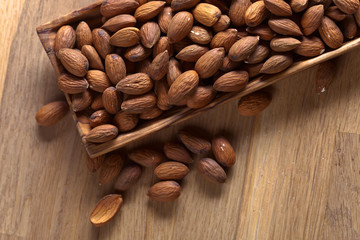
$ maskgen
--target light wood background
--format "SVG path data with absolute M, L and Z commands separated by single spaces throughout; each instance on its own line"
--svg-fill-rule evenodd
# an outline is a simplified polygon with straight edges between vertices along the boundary
M 237 152 L 237 162 L 224 185 L 211 184 L 203 180 L 194 169 L 184 180 L 181 197 L 173 203 L 161 204 L 149 201 L 145 193 L 154 180 L 151 170 L 146 170 L 139 183 L 124 195 L 124 204 L 120 212 L 110 224 L 98 229 L 91 226 L 88 216 L 97 200 L 110 191 L 111 186 L 98 186 L 96 175 L 88 173 L 85 164 L 85 154 L 70 114 L 56 126 L 49 128 L 37 127 L 34 117 L 37 109 L 44 104 L 63 97 L 57 89 L 54 72 L 35 32 L 36 26 L 88 4 L 92 1 L 54 0 L 2 0 L 0 8 L 0 223 L 0 239 L 165 239 L 360 239 L 360 49 L 339 58 L 337 62 L 340 69 L 331 88 L 326 94 L 319 96 L 314 93 L 314 82 L 316 67 L 274 85 L 274 100 L 269 108 L 259 116 L 252 118 L 240 117 L 236 111 L 236 102 L 232 102 L 177 126 L 166 129 L 142 141 L 162 141 L 174 137 L 178 128 L 190 124 L 204 127 L 213 133 L 224 131 L 230 136 Z

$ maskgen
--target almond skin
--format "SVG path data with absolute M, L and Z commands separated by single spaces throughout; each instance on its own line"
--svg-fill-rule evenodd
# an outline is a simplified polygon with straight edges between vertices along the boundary
M 110 80 L 112 84 L 116 85 L 121 79 L 125 78 L 126 74 L 126 66 L 124 61 L 121 56 L 120 56 L 116 54 L 110 54 L 106 56 L 105 61 L 105 65 L 106 73 Z
M 330 6 L 326 11 L 326 16 L 330 18 L 335 21 L 343 21 L 345 19 L 346 15 L 346 14 L 341 11 L 337 6 Z
M 168 142 L 164 144 L 164 148 L 163 149 L 165 154 L 167 158 L 186 164 L 191 164 L 193 161 L 191 154 L 188 151 L 181 143 L 177 142 Z
M 111 115 L 105 110 L 98 110 L 91 115 L 89 119 L 90 119 L 90 126 L 93 128 L 102 125 L 110 123 L 111 119 Z
M 119 210 L 122 204 L 123 200 L 121 195 L 115 194 L 111 194 L 102 198 L 96 205 L 90 216 L 90 220 L 91 222 L 95 227 L 99 227 L 105 224 L 111 220 L 116 214 Z
M 84 45 L 81 49 L 81 53 L 88 59 L 90 67 L 94 69 L 100 70 L 104 71 L 104 66 L 100 57 L 96 50 L 93 46 L 89 45 Z
M 92 109 L 96 111 L 104 108 L 104 106 L 102 100 L 102 94 L 99 94 L 101 95 L 96 96 L 93 101 L 91 105 L 91 109 Z
M 221 15 L 221 10 L 217 7 L 211 4 L 205 3 L 200 3 L 194 8 L 193 13 L 193 15 L 196 20 L 200 23 L 208 27 L 210 27 L 214 25 L 219 19 Z
M 167 81 L 170 87 L 172 84 L 176 79 L 178 77 L 182 74 L 182 72 L 180 64 L 175 58 L 171 58 L 169 62 L 169 67 L 167 75 Z
M 142 26 L 140 30 L 140 37 L 142 45 L 147 48 L 151 48 L 159 41 L 161 33 L 160 28 L 158 24 L 154 22 L 148 22 L 143 25 Z
M 103 71 L 97 70 L 91 70 L 89 71 L 88 72 L 86 78 L 88 81 L 91 89 L 97 92 L 101 92 L 101 93 L 105 91 L 105 89 L 111 86 L 111 83 L 107 76 Z
M 151 64 L 149 69 L 149 73 L 152 79 L 156 81 L 161 80 L 166 74 L 168 70 L 169 62 L 169 54 L 167 50 L 165 50 L 165 51 L 157 55 L 153 60 Z
M 71 26 L 67 25 L 63 26 L 58 30 L 58 31 L 55 38 L 55 50 L 57 53 L 60 49 L 65 48 L 70 48 L 70 49 L 74 47 L 76 39 L 76 35 L 75 31 Z
M 192 45 L 188 46 L 181 50 L 176 56 L 176 58 L 184 61 L 191 62 L 195 62 L 210 49 L 206 47 L 195 44 Z
M 259 91 L 252 93 L 241 98 L 238 105 L 238 111 L 240 115 L 245 116 L 253 116 L 258 114 L 268 107 L 271 102 L 272 98 L 270 93 L 263 91 Z
M 223 60 L 225 56 L 225 52 L 224 48 L 220 47 L 222 48 L 217 48 L 210 50 L 199 58 L 195 65 L 195 69 L 201 78 L 208 78 L 212 76 L 219 70 L 222 65 Z
M 293 11 L 296 12 L 296 13 L 301 12 L 307 8 L 308 4 L 308 0 L 291 0 L 290 3 L 290 5 Z
M 245 60 L 248 56 L 254 52 L 259 42 L 259 37 L 257 36 L 248 36 L 239 40 L 230 48 L 228 57 L 233 61 L 235 62 L 239 62 Z
M 214 99 L 216 95 L 216 91 L 214 90 L 212 86 L 198 86 L 192 93 L 187 96 L 187 100 L 186 103 L 187 107 L 193 109 L 197 109 L 203 107 L 207 105 Z
M 168 38 L 170 43 L 175 43 L 180 41 L 186 37 L 189 33 L 191 30 L 193 26 L 193 16 L 191 13 L 183 11 L 184 12 L 179 12 L 176 14 L 174 16 L 171 20 L 168 30 L 167 35 Z
M 300 41 L 294 38 L 288 37 L 279 37 L 271 40 L 270 45 L 271 49 L 277 52 L 285 52 L 290 51 L 298 47 L 301 43 Z
M 321 24 L 319 28 L 319 32 L 322 39 L 325 43 L 325 44 L 331 48 L 335 49 L 340 47 L 343 43 L 343 35 L 341 31 L 334 21 L 327 17 L 324 17 Z
M 115 114 L 120 111 L 122 102 L 121 95 L 114 87 L 109 87 L 103 92 L 102 97 L 104 106 L 107 112 L 108 112 L 111 114 Z
M 190 171 L 188 167 L 182 163 L 173 161 L 170 161 L 159 164 L 154 170 L 154 173 L 157 178 L 161 180 L 180 180 L 184 178 L 189 172 Z
M 235 62 L 231 61 L 229 57 L 227 55 L 224 59 L 222 66 L 220 69 L 221 71 L 228 72 L 234 70 L 240 66 L 241 64 L 241 62 Z
M 315 36 L 310 36 L 308 37 L 303 37 L 301 43 L 298 47 L 294 49 L 294 52 L 299 55 L 307 57 L 313 57 L 317 56 L 321 54 L 325 51 L 325 46 L 321 39 Z
M 122 192 L 126 191 L 137 182 L 140 178 L 142 174 L 142 169 L 140 165 L 133 163 L 131 163 L 123 168 L 115 183 L 114 188 L 118 191 L 122 191 Z
M 101 143 L 109 141 L 115 138 L 118 134 L 118 129 L 114 126 L 109 124 L 105 124 L 94 128 L 86 135 L 83 137 L 85 141 L 93 143 Z
M 249 0 L 233 0 L 230 6 L 229 12 L 229 16 L 234 26 L 239 27 L 245 25 L 245 13 L 248 8 L 251 4 L 251 1 Z
M 279 72 L 283 71 L 293 64 L 293 60 L 291 55 L 283 54 L 284 55 L 278 54 L 280 55 L 274 55 L 272 56 L 265 62 L 260 71 L 260 73 L 271 74 L 279 73 Z
M 353 14 L 358 10 L 359 6 L 359 0 L 333 0 L 334 4 L 343 12 L 347 14 Z
M 92 98 L 91 93 L 87 90 L 81 93 L 75 94 L 71 96 L 72 100 L 71 101 L 72 109 L 74 112 L 78 112 L 86 109 L 90 106 L 92 102 Z
M 198 4 L 200 0 L 172 0 L 171 3 L 171 8 L 175 10 L 173 11 L 179 11 L 189 9 L 193 7 L 197 4 Z
M 259 44 L 256 48 L 252 54 L 251 54 L 246 58 L 245 63 L 252 64 L 260 63 L 261 62 L 267 58 L 270 52 L 270 48 L 267 46 L 263 44 Z
M 138 115 L 120 111 L 114 117 L 114 124 L 116 125 L 120 132 L 125 132 L 129 131 L 133 129 L 137 126 L 139 119 Z
M 144 60 L 149 57 L 152 53 L 152 49 L 144 48 L 141 44 L 137 44 L 139 45 L 136 45 L 127 49 L 124 54 L 125 58 L 131 62 L 140 62 Z
M 220 32 L 225 30 L 229 28 L 231 24 L 231 22 L 230 18 L 226 15 L 221 15 L 221 16 L 218 21 L 218 22 L 213 25 L 213 27 L 212 27 L 215 32 Z
M 64 48 L 60 49 L 57 55 L 65 69 L 72 74 L 78 77 L 82 77 L 85 76 L 89 68 L 89 63 L 86 57 L 79 51 L 73 49 L 67 48 Z
M 228 52 L 232 45 L 238 40 L 237 36 L 238 32 L 236 29 L 227 29 L 226 31 L 220 32 L 215 35 L 211 41 L 210 47 L 213 48 L 215 48 L 224 47 L 226 52 Z
M 212 182 L 219 183 L 224 183 L 226 180 L 227 176 L 223 168 L 214 160 L 210 158 L 204 158 L 200 160 L 197 166 L 198 171 L 208 180 Z
M 154 167 L 158 165 L 162 162 L 163 162 L 165 158 L 164 155 L 160 152 L 151 148 L 139 148 L 132 151 L 128 154 L 129 159 L 145 167 Z
M 167 34 L 169 26 L 169 25 L 174 14 L 173 15 L 173 11 L 171 7 L 165 7 L 159 15 L 158 19 L 158 23 L 161 30 L 164 34 Z
M 87 89 L 88 89 L 89 85 L 85 78 L 82 78 L 76 77 L 72 75 L 64 73 L 58 77 L 58 86 L 60 90 L 66 93 L 71 94 L 75 94 L 83 92 Z
M 211 145 L 210 141 L 207 140 L 206 137 L 202 136 L 202 134 L 192 129 L 186 129 L 179 131 L 178 136 L 181 141 L 186 147 L 187 149 L 193 153 L 198 154 L 203 154 L 208 153 L 211 149 Z
M 181 188 L 179 184 L 177 182 L 173 181 L 163 181 L 155 184 L 150 188 L 147 195 L 152 199 L 161 202 L 168 202 L 176 200 L 180 195 Z
M 136 114 L 141 113 L 152 108 L 156 105 L 156 97 L 154 93 L 150 92 L 143 95 L 136 96 L 132 96 L 122 102 L 121 109 L 126 112 Z
M 155 90 L 157 97 L 157 107 L 162 110 L 165 111 L 171 108 L 169 101 L 168 93 L 169 87 L 166 81 L 163 79 L 164 80 L 157 81 L 155 86 Z
M 288 17 L 292 15 L 292 10 L 289 4 L 282 0 L 264 0 L 265 5 L 268 10 L 273 14 L 277 16 L 281 16 Z
M 157 43 L 155 45 L 153 49 L 153 56 L 155 57 L 167 50 L 168 51 L 168 55 L 171 56 L 173 55 L 173 45 L 170 44 L 167 37 L 161 37 Z
M 250 27 L 254 27 L 259 25 L 268 17 L 269 13 L 265 6 L 264 1 L 260 0 L 253 3 L 252 3 L 246 11 L 245 14 L 245 19 L 246 25 Z
M 134 27 L 136 24 L 136 20 L 134 16 L 127 14 L 120 14 L 122 15 L 118 15 L 109 19 L 103 24 L 102 28 L 108 31 L 112 32 L 116 32 L 120 30 L 121 29 L 128 27 Z
M 116 153 L 110 153 L 110 154 L 106 156 L 102 164 L 99 175 L 99 180 L 100 184 L 107 184 L 114 180 L 120 173 L 124 165 L 124 160 L 122 156 L 120 154 Z
M 121 80 L 119 82 L 116 86 L 117 90 L 118 90 L 124 93 L 134 95 L 140 95 L 146 93 L 151 90 L 153 86 L 153 82 L 152 81 L 148 75 L 144 73 L 135 73 L 137 74 L 132 74 L 127 76 Z
M 352 39 L 356 36 L 357 32 L 357 25 L 355 20 L 353 16 L 351 15 L 347 15 L 343 22 L 341 26 L 344 37 L 348 39 Z
M 101 167 L 101 165 L 105 158 L 105 155 L 100 156 L 95 158 L 90 158 L 89 155 L 87 155 L 86 164 L 89 171 L 94 173 L 95 172 Z
M 244 69 L 248 72 L 249 76 L 249 78 L 255 77 L 256 76 L 260 74 L 260 71 L 264 63 L 260 63 L 256 64 L 246 64 L 244 67 Z
M 135 0 L 105 0 L 102 4 L 100 8 L 100 12 L 103 16 L 108 18 L 111 17 L 121 14 L 125 14 L 133 12 L 139 5 L 139 3 Z
M 66 115 L 69 110 L 69 108 L 68 104 L 64 101 L 55 101 L 57 102 L 52 102 L 45 105 L 39 109 L 35 117 L 38 124 L 38 125 L 43 126 L 50 126 L 55 124 L 62 119 Z
M 243 90 L 246 86 L 248 82 L 249 78 L 248 73 L 245 71 L 233 71 L 227 73 L 223 75 L 215 81 L 213 87 L 216 91 L 225 92 L 230 92 L 239 91 Z
M 156 118 L 160 116 L 163 112 L 162 110 L 157 107 L 154 107 L 150 109 L 143 112 L 139 115 L 139 118 L 145 120 L 151 120 Z
M 222 136 L 216 136 L 212 141 L 212 150 L 216 159 L 218 163 L 225 167 L 230 167 L 234 165 L 236 161 L 236 155 L 234 149 L 226 138 Z
M 281 18 L 279 19 L 270 19 L 268 22 L 269 27 L 275 32 L 283 35 L 290 36 L 299 36 L 303 35 L 299 27 L 296 23 L 289 19 L 285 18 Z
M 170 87 L 168 94 L 170 104 L 174 104 L 179 102 L 197 86 L 199 82 L 199 76 L 196 71 L 190 70 L 180 75 L 174 82 Z
M 110 40 L 110 44 L 114 46 L 121 47 L 130 47 L 136 45 L 140 40 L 140 31 L 138 28 L 132 27 L 127 27 L 122 29 L 121 29 L 111 36 Z
M 96 28 L 97 29 L 93 29 L 92 33 L 93 43 L 94 46 L 97 51 L 102 58 L 105 59 L 107 55 L 111 54 L 113 52 L 113 48 L 110 43 L 110 36 L 106 31 L 102 29 Z
M 251 34 L 259 36 L 261 40 L 264 40 L 269 41 L 274 38 L 276 34 L 266 25 L 263 24 L 256 27 L 251 28 L 251 27 L 246 28 L 246 31 Z
M 203 45 L 205 45 L 211 42 L 212 38 L 213 37 L 211 32 L 205 28 L 200 26 L 193 26 L 193 27 L 188 35 L 189 39 L 195 43 Z
M 306 10 L 301 19 L 301 24 L 303 31 L 304 35 L 308 36 L 309 35 L 315 32 L 319 27 L 321 25 L 322 19 L 324 15 L 324 6 L 322 5 L 315 5 Z
M 163 9 L 166 3 L 167 2 L 161 1 L 151 1 L 142 5 L 137 8 L 134 15 L 137 21 L 141 22 L 145 22 L 157 16 Z
M 80 49 L 85 45 L 92 45 L 93 40 L 92 37 L 92 33 L 90 28 L 86 22 L 83 21 L 79 23 L 76 29 L 76 38 L 77 48 Z

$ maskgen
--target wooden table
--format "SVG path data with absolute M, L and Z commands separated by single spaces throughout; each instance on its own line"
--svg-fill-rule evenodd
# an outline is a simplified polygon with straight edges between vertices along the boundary
M 189 124 L 205 127 L 213 133 L 224 131 L 232 136 L 232 142 L 237 152 L 237 164 L 230 172 L 228 181 L 222 186 L 205 182 L 194 169 L 184 181 L 181 197 L 173 203 L 161 204 L 149 201 L 146 195 L 147 189 L 155 180 L 150 170 L 146 170 L 139 183 L 125 194 L 122 210 L 111 223 L 99 229 L 93 228 L 88 219 L 89 214 L 97 200 L 110 191 L 112 186 L 98 186 L 96 175 L 90 174 L 85 167 L 85 153 L 70 114 L 55 127 L 45 128 L 37 127 L 34 116 L 38 108 L 44 104 L 63 97 L 57 86 L 54 72 L 35 32 L 35 27 L 47 21 L 91 3 L 85 0 L 44 1 L 38 0 L 3 1 L 0 10 L 0 175 L 0 239 L 167 239 L 360 239 L 360 56 L 360 49 L 337 59 L 339 69 L 335 81 L 328 92 L 320 96 L 314 94 L 314 82 L 316 67 L 274 85 L 274 99 L 270 107 L 262 114 L 253 118 L 242 117 L 237 114 L 235 101 L 177 126 L 166 129 L 133 145 L 156 140 L 160 142 L 174 137 L 178 128 Z

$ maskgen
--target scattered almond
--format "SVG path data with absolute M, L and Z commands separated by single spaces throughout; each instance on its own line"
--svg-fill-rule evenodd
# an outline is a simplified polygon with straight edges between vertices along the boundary
M 170 161 L 162 163 L 155 168 L 154 173 L 157 178 L 161 180 L 180 180 L 184 178 L 189 172 L 190 171 L 188 167 L 182 163 L 173 161 Z
M 47 104 L 40 108 L 36 114 L 36 119 L 37 123 L 41 126 L 48 126 L 56 124 L 59 121 L 66 115 L 69 109 L 69 108 L 68 104 L 64 101 L 55 101 L 57 102 L 52 102 Z
M 216 159 L 216 161 L 220 163 L 222 166 L 226 167 L 230 167 L 234 165 L 236 161 L 236 155 L 234 150 L 230 143 L 225 137 L 221 136 L 216 136 L 212 141 L 212 150 Z
M 197 166 L 198 171 L 208 180 L 212 182 L 220 183 L 224 183 L 226 180 L 227 176 L 223 168 L 214 160 L 210 158 L 204 158 L 200 160 Z
M 123 200 L 121 195 L 115 194 L 111 194 L 102 198 L 96 205 L 90 216 L 90 220 L 94 226 L 99 227 L 110 221 L 116 214 L 120 208 L 122 204 Z
M 137 182 L 140 178 L 142 174 L 142 168 L 138 164 L 132 163 L 123 168 L 115 183 L 114 188 L 119 191 L 123 191 L 122 192 L 126 191 Z
M 176 200 L 180 195 L 181 190 L 180 186 L 177 182 L 173 181 L 163 181 L 155 184 L 150 188 L 147 195 L 152 199 L 161 202 L 168 202 Z
M 162 153 L 151 148 L 141 148 L 131 151 L 128 155 L 129 159 L 145 167 L 154 167 L 158 165 L 162 162 L 163 162 L 165 157 L 164 156 Z

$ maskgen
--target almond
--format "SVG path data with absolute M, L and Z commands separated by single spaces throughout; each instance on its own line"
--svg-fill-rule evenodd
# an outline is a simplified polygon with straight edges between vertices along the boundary
M 219 17 L 218 23 L 217 21 L 213 26 L 213 30 L 216 32 L 220 32 L 225 30 L 229 28 L 231 24 L 231 22 L 230 18 L 226 15 L 221 15 L 220 19 Z
M 243 61 L 244 60 L 254 52 L 257 47 L 260 38 L 257 36 L 248 36 L 238 40 L 235 44 L 234 42 L 233 46 L 230 48 L 228 57 L 229 55 L 230 60 L 237 62 Z
M 297 36 L 301 36 L 302 34 L 301 30 L 295 22 L 289 19 L 285 18 L 282 18 L 278 19 L 270 19 L 268 22 L 269 27 L 274 31 L 277 33 L 284 35 Z
M 166 74 L 168 70 L 169 62 L 169 54 L 167 50 L 165 50 L 165 51 L 157 55 L 153 60 L 150 67 L 149 72 L 150 75 L 153 80 L 157 81 L 162 79 Z
M 89 71 L 88 72 L 86 78 L 88 81 L 91 89 L 98 92 L 102 92 L 101 93 L 105 91 L 105 89 L 111 86 L 111 83 L 107 76 L 103 71 L 97 70 L 91 70 Z
M 206 48 L 208 47 L 205 47 L 195 44 L 188 46 L 181 50 L 176 56 L 176 58 L 184 61 L 191 62 L 195 62 L 210 49 Z
M 102 164 L 99 175 L 99 182 L 102 184 L 106 184 L 111 182 L 112 181 L 119 175 L 124 164 L 124 161 L 121 155 L 117 153 L 110 153 L 112 154 L 106 156 Z
M 83 21 L 79 23 L 76 29 L 76 36 L 77 48 L 80 49 L 85 45 L 92 45 L 93 40 L 92 37 L 92 33 L 90 28 L 86 22 Z
M 222 136 L 216 136 L 212 141 L 212 150 L 216 159 L 216 161 L 225 167 L 230 167 L 234 165 L 236 161 L 236 155 L 234 149 L 226 138 Z
M 144 60 L 152 54 L 152 49 L 145 48 L 140 44 L 136 45 L 127 49 L 124 55 L 126 59 L 127 59 L 131 62 L 140 62 Z
M 354 15 L 347 15 L 343 22 L 342 23 L 342 31 L 345 38 L 349 39 L 353 39 L 357 33 L 357 25 L 355 20 L 353 16 Z
M 245 14 L 245 21 L 246 25 L 250 27 L 254 27 L 260 25 L 269 15 L 269 13 L 265 6 L 264 1 L 260 0 L 253 3 L 252 3 L 246 11 Z
M 107 111 L 103 110 L 99 110 L 95 112 L 90 116 L 90 126 L 93 128 L 102 125 L 110 123 L 111 119 L 111 116 Z
M 343 43 L 343 35 L 341 31 L 334 21 L 327 17 L 324 17 L 321 24 L 319 28 L 319 32 L 322 39 L 325 43 L 325 44 L 331 48 L 335 49 L 340 47 Z
M 265 45 L 261 44 L 257 46 L 253 53 L 248 56 L 245 61 L 246 63 L 253 64 L 259 63 L 266 59 L 270 52 L 270 48 Z
M 101 95 L 96 96 L 93 101 L 91 105 L 91 109 L 92 109 L 96 111 L 104 108 L 104 106 L 102 100 L 102 94 L 99 94 Z
M 199 82 L 199 76 L 196 71 L 191 70 L 186 72 L 185 72 L 178 77 L 170 87 L 168 94 L 170 104 L 173 104 L 179 102 L 197 86 Z
M 109 124 L 105 124 L 94 128 L 86 135 L 83 137 L 85 141 L 93 143 L 101 143 L 109 141 L 115 138 L 118 134 L 118 129 L 114 126 Z
M 271 40 L 270 45 L 271 49 L 277 52 L 285 52 L 290 51 L 298 47 L 301 43 L 300 41 L 294 38 L 288 37 L 278 37 Z
M 145 120 L 151 120 L 156 118 L 160 116 L 163 112 L 162 110 L 156 107 L 154 107 L 150 109 L 143 112 L 139 115 L 139 118 Z
M 230 2 L 231 1 L 215 0 L 206 0 L 203 2 L 209 3 L 216 6 L 224 13 L 228 13 L 229 11 L 229 6 L 228 6 Z
M 360 3 L 359 5 L 359 0 L 333 0 L 334 4 L 343 12 L 347 14 L 353 14 L 358 10 Z
M 88 154 L 87 156 L 86 162 L 87 168 L 88 168 L 90 172 L 95 172 L 100 168 L 103 161 L 104 161 L 105 157 L 104 155 L 94 158 L 90 158 Z
M 173 181 L 163 181 L 155 184 L 150 188 L 147 195 L 152 199 L 161 202 L 168 202 L 176 200 L 180 195 L 181 190 L 180 186 L 177 182 Z
M 159 41 L 161 32 L 158 24 L 154 22 L 148 22 L 143 25 L 142 26 L 140 30 L 140 37 L 142 45 L 147 48 L 151 48 Z
M 290 5 L 293 11 L 296 12 L 296 13 L 301 12 L 307 8 L 308 4 L 308 0 L 291 0 L 290 3 Z
M 167 158 L 186 164 L 190 164 L 194 161 L 193 160 L 191 155 L 181 143 L 177 142 L 168 142 L 164 144 L 164 152 Z
M 211 42 L 212 37 L 213 37 L 211 32 L 205 28 L 203 27 L 198 26 L 194 26 L 188 35 L 189 39 L 195 43 L 203 45 L 205 45 Z
M 137 182 L 140 178 L 142 174 L 142 168 L 138 164 L 132 163 L 123 168 L 115 183 L 114 188 L 118 191 L 126 191 Z
M 199 58 L 200 59 L 196 62 L 195 69 L 201 78 L 208 78 L 214 75 L 219 69 L 222 65 L 223 60 L 225 56 L 225 52 L 224 48 L 220 47 L 222 48 L 217 48 L 210 50 Z
M 55 50 L 57 53 L 60 49 L 65 48 L 73 48 L 75 44 L 76 39 L 76 35 L 75 31 L 71 26 L 67 25 L 63 26 L 57 31 L 57 33 L 55 39 Z
M 158 19 L 158 23 L 161 30 L 164 34 L 167 34 L 169 26 L 170 23 L 173 16 L 173 11 L 171 7 L 165 7 L 159 15 Z
M 121 80 L 119 82 L 116 86 L 117 90 L 118 90 L 124 93 L 134 95 L 140 95 L 148 92 L 152 89 L 153 85 L 152 81 L 148 75 L 144 73 L 135 73 L 137 74 L 132 74 L 127 76 Z
M 121 106 L 121 109 L 129 113 L 141 113 L 152 108 L 156 105 L 156 97 L 154 93 L 153 92 L 149 92 L 149 93 L 143 95 L 135 96 L 130 96 L 128 99 L 124 100 Z
M 169 62 L 169 67 L 167 75 L 167 81 L 169 86 L 171 86 L 174 81 L 182 74 L 180 63 L 174 58 L 171 58 Z
M 251 1 L 249 0 L 232 0 L 229 11 L 229 16 L 233 25 L 237 27 L 245 25 L 245 13 L 248 8 L 251 4 Z
M 241 62 L 235 62 L 231 61 L 229 57 L 227 56 L 226 56 L 223 61 L 223 63 L 220 69 L 221 71 L 228 72 L 233 70 L 237 68 L 241 65 Z
M 303 37 L 301 43 L 294 51 L 296 54 L 307 57 L 313 57 L 317 56 L 321 54 L 325 51 L 325 47 L 322 41 L 318 37 L 312 36 L 308 36 L 310 37 Z
M 261 40 L 264 40 L 269 41 L 274 38 L 276 34 L 266 25 L 259 25 L 259 26 L 251 28 L 251 27 L 246 28 L 246 31 L 251 34 L 259 36 Z
M 155 45 L 153 49 L 153 55 L 154 57 L 158 56 L 158 54 L 165 52 L 163 51 L 168 51 L 168 55 L 171 56 L 173 55 L 173 46 L 169 43 L 168 38 L 169 37 L 161 37 L 157 43 Z
M 210 27 L 214 25 L 219 19 L 221 15 L 221 10 L 217 7 L 211 4 L 205 3 L 199 3 L 194 9 L 193 11 L 193 15 L 196 20 L 200 23 L 206 26 Z
M 195 43 L 193 42 L 187 37 L 185 37 L 185 38 L 177 42 L 172 44 L 175 52 L 179 52 L 184 48 L 190 45 Z
M 200 0 L 172 0 L 171 3 L 171 8 L 175 10 L 173 11 L 179 11 L 189 9 L 193 7 L 197 4 L 198 4 Z
M 104 71 L 104 66 L 100 57 L 96 50 L 93 46 L 89 45 L 84 45 L 81 49 L 81 53 L 88 59 L 90 67 L 94 69 L 100 70 Z
M 165 80 L 159 80 L 161 81 L 157 81 L 156 84 L 155 91 L 157 95 L 157 107 L 162 110 L 165 111 L 169 109 L 170 109 L 171 106 L 169 102 L 168 93 L 169 86 Z
M 315 87 L 316 93 L 319 94 L 326 92 L 333 81 L 336 75 L 336 69 L 337 71 L 336 65 L 334 61 L 329 60 L 319 64 L 316 76 Z
M 260 73 L 271 74 L 279 73 L 279 72 L 283 71 L 293 64 L 293 59 L 291 55 L 285 54 L 280 54 L 278 55 L 274 55 L 272 56 L 265 62 L 260 71 Z
M 152 59 L 148 58 L 136 64 L 136 72 L 139 73 L 144 73 L 149 75 L 150 72 L 151 60 Z
M 322 5 L 316 5 L 307 9 L 305 13 L 303 15 L 301 19 L 301 24 L 303 31 L 304 35 L 309 35 L 315 32 L 319 27 L 321 23 L 322 19 L 324 15 L 324 6 Z
M 190 171 L 188 167 L 182 163 L 173 161 L 170 161 L 159 164 L 154 170 L 154 173 L 157 178 L 161 180 L 180 180 L 184 178 L 189 172 Z
M 121 29 L 111 36 L 110 40 L 110 44 L 114 46 L 121 47 L 130 47 L 136 45 L 140 40 L 140 31 L 138 28 L 132 27 L 127 27 L 122 29 Z
M 40 108 L 36 114 L 36 120 L 39 126 L 48 126 L 56 124 L 59 121 L 66 115 L 69 110 L 69 108 L 68 104 L 64 101 L 55 101 L 57 102 L 52 102 L 47 104 Z
M 272 98 L 270 94 L 270 93 L 263 91 L 258 91 L 253 93 L 252 93 L 241 98 L 238 105 L 238 111 L 240 115 L 245 116 L 253 116 L 258 114 L 268 107 L 271 102 Z
M 89 85 L 85 78 L 82 78 L 76 77 L 72 75 L 64 73 L 65 74 L 61 74 L 58 78 L 58 86 L 60 90 L 66 93 L 71 94 L 75 94 L 83 92 L 89 87 Z
M 169 25 L 167 36 L 169 40 L 170 43 L 174 43 L 178 42 L 183 39 L 188 35 L 191 30 L 193 26 L 193 16 L 191 13 L 183 11 L 184 12 L 178 12 L 172 19 Z
M 105 61 L 105 65 L 106 73 L 110 80 L 112 84 L 116 85 L 118 82 L 126 76 L 126 66 L 124 61 L 121 56 L 120 56 L 116 54 L 110 54 L 106 56 Z
M 96 205 L 90 216 L 90 220 L 94 226 L 99 227 L 110 221 L 116 214 L 120 208 L 122 204 L 123 200 L 121 195 L 115 194 L 111 194 L 102 198 Z
M 346 15 L 346 14 L 341 11 L 337 6 L 333 6 L 329 7 L 326 11 L 326 16 L 330 18 L 335 21 L 343 21 L 345 19 Z
M 161 163 L 164 159 L 165 158 L 163 154 L 160 152 L 151 148 L 139 148 L 132 151 L 128 154 L 129 159 L 145 167 L 154 167 Z
M 225 92 L 230 92 L 239 91 L 243 90 L 246 86 L 248 82 L 249 78 L 248 73 L 245 71 L 234 71 L 226 73 L 216 80 L 213 86 L 213 87 L 216 91 Z
M 244 67 L 244 69 L 248 72 L 249 76 L 249 78 L 251 78 L 256 76 L 260 74 L 260 71 L 263 66 L 264 63 L 259 63 L 257 64 L 246 64 Z
M 136 20 L 134 16 L 127 14 L 120 14 L 122 15 L 118 15 L 109 19 L 103 24 L 102 28 L 108 31 L 112 32 L 116 32 L 124 28 L 129 27 L 134 27 L 136 24 Z
M 138 115 L 120 111 L 114 117 L 114 123 L 118 128 L 120 132 L 125 132 L 129 131 L 133 129 L 137 126 L 139 118 L 138 119 Z
M 100 8 L 100 12 L 103 16 L 108 18 L 111 17 L 121 14 L 132 13 L 139 5 L 139 3 L 135 0 L 105 0 L 102 4 Z
M 73 49 L 67 48 L 64 48 L 60 49 L 57 55 L 62 64 L 68 72 L 78 77 L 82 77 L 85 76 L 89 68 L 89 63 L 86 57 L 79 51 Z
M 105 59 L 107 55 L 112 53 L 113 52 L 113 48 L 110 43 L 110 36 L 106 31 L 102 29 L 97 28 L 92 31 L 93 44 L 95 48 L 99 54 L 103 59 Z
M 114 87 L 109 87 L 103 92 L 102 97 L 104 106 L 107 112 L 108 112 L 111 114 L 115 114 L 120 111 L 122 102 L 121 95 Z
M 200 86 L 196 88 L 194 92 L 188 95 L 187 98 L 186 104 L 188 108 L 195 109 L 201 108 L 207 105 L 214 99 L 216 95 L 216 91 L 210 86 Z
M 283 0 L 264 0 L 265 5 L 268 10 L 273 14 L 277 16 L 281 16 L 288 17 L 292 15 L 292 10 L 289 4 L 287 3 Z
M 134 15 L 137 21 L 141 22 L 145 22 L 157 16 L 163 9 L 166 3 L 167 2 L 161 1 L 151 1 L 142 5 L 137 8 Z
M 210 158 L 204 158 L 200 160 L 197 166 L 198 171 L 208 180 L 212 182 L 223 183 L 226 181 L 227 176 L 223 168 L 214 160 Z
M 226 31 L 220 32 L 215 35 L 211 41 L 210 47 L 213 48 L 215 48 L 224 47 L 226 52 L 228 52 L 233 44 L 238 40 L 237 35 L 238 31 L 235 29 L 227 29 Z
M 193 129 L 184 129 L 180 131 L 179 131 L 178 135 L 181 142 L 185 145 L 187 149 L 193 153 L 198 154 L 203 154 L 208 153 L 211 149 L 211 144 L 209 140 L 207 140 L 207 137 L 203 134 Z
M 92 98 L 91 94 L 88 90 L 84 91 L 84 92 L 72 95 L 72 102 L 71 100 L 72 109 L 74 112 L 78 112 L 86 109 L 90 106 L 92 102 Z

